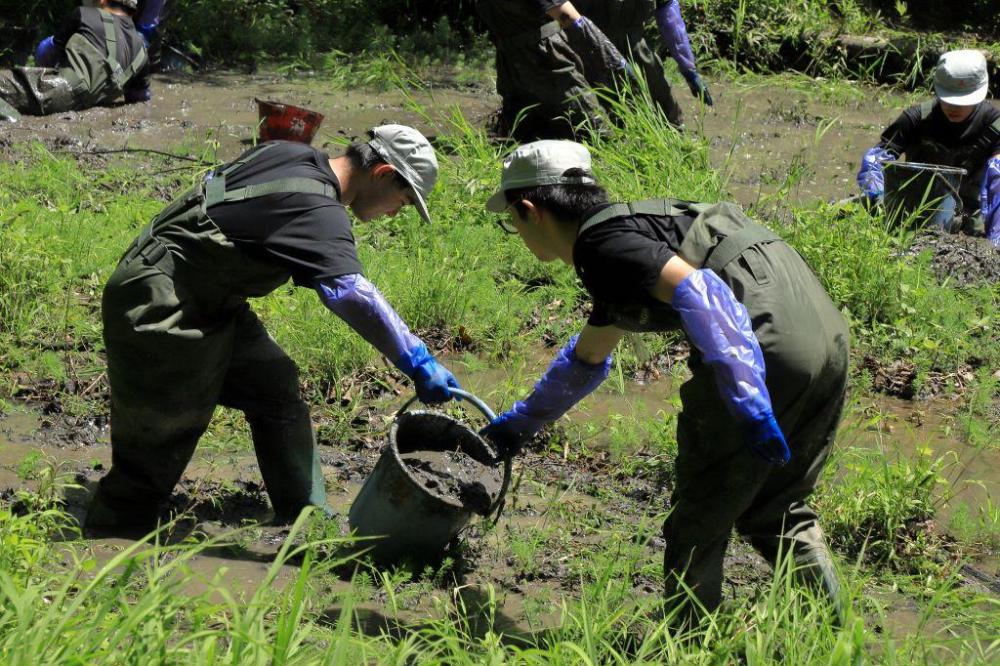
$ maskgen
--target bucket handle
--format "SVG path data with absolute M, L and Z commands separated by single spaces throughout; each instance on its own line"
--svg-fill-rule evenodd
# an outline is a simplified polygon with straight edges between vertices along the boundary
M 485 515 L 485 519 L 489 520 L 492 515 L 492 526 L 496 525 L 504 508 L 506 495 L 509 489 L 512 475 L 512 456 L 507 456 L 503 458 L 504 467 L 501 488 L 496 500 Z M 462 389 L 449 387 L 449 392 L 468 401 L 479 410 L 486 419 L 491 423 L 496 417 L 495 413 L 479 398 L 475 395 Z M 407 411 L 413 404 L 419 400 L 419 396 L 415 395 L 404 403 L 397 413 L 397 417 Z

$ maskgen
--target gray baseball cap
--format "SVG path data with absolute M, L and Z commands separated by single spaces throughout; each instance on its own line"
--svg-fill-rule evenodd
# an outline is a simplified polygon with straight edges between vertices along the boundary
M 544 185 L 565 184 L 582 184 L 593 185 L 598 183 L 592 174 L 592 160 L 587 147 L 575 142 L 562 140 L 541 140 L 519 146 L 504 159 L 500 188 L 487 202 L 486 207 L 491 212 L 503 212 L 508 206 L 504 192 L 510 190 Z M 587 175 L 565 176 L 565 171 L 576 168 L 584 170 Z
M 427 139 L 418 131 L 408 126 L 390 124 L 372 128 L 368 133 L 370 137 L 369 144 L 387 164 L 393 166 L 412 188 L 415 198 L 414 204 L 422 218 L 427 222 L 431 222 L 426 203 L 426 199 L 434 187 L 438 176 L 438 164 L 434 150 Z
M 989 84 L 986 58 L 980 50 L 957 50 L 941 54 L 935 73 L 934 84 L 936 94 L 941 101 L 960 106 L 969 106 L 978 104 L 986 98 Z

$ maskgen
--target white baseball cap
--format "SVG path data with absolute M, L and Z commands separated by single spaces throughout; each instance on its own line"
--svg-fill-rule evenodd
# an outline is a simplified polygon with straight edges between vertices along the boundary
M 426 199 L 434 187 L 438 176 L 438 164 L 434 149 L 426 138 L 417 130 L 404 125 L 390 124 L 372 128 L 369 132 L 369 145 L 382 159 L 395 168 L 411 187 L 415 197 L 414 204 L 422 218 L 427 222 L 431 221 L 426 203 Z
M 588 149 L 580 143 L 563 140 L 541 140 L 519 146 L 504 159 L 500 188 L 487 202 L 486 207 L 493 212 L 503 212 L 508 206 L 504 192 L 510 190 L 544 185 L 567 184 L 579 184 L 594 185 L 597 181 L 592 175 L 592 161 Z M 570 169 L 582 169 L 586 174 L 570 176 L 564 174 Z
M 934 83 L 936 95 L 941 101 L 958 106 L 970 106 L 978 104 L 987 97 L 989 83 L 986 59 L 981 51 L 968 49 L 952 51 L 941 55 L 935 72 Z

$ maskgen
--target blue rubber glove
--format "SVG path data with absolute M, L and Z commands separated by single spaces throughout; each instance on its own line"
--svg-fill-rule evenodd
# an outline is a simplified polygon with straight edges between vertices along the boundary
M 143 36 L 145 43 L 148 48 L 156 34 L 160 23 L 160 16 L 166 0 L 147 0 L 142 5 L 140 12 L 135 18 L 135 25 L 138 32 Z
M 750 451 L 759 458 L 769 463 L 783 466 L 791 460 L 791 453 L 784 436 L 773 414 L 769 413 L 749 424 L 746 436 L 746 444 Z
M 435 360 L 421 340 L 413 334 L 377 288 L 361 274 L 349 274 L 331 278 L 324 278 L 316 282 L 315 287 L 323 303 L 333 312 L 390 360 L 415 383 L 418 397 L 427 404 L 443 402 L 454 398 L 448 387 L 460 388 L 456 379 L 447 369 Z
M 988 160 L 980 190 L 980 211 L 985 223 L 986 237 L 995 247 L 1000 248 L 1000 156 L 993 156 Z
M 56 45 L 54 41 L 54 36 L 48 36 L 40 42 L 36 48 L 34 57 L 36 65 L 40 67 L 55 67 L 59 65 L 60 50 Z
M 460 388 L 458 381 L 448 369 L 436 361 L 422 342 L 418 347 L 406 351 L 395 363 L 397 367 L 411 378 L 414 382 L 419 399 L 426 404 L 431 404 L 447 402 L 456 396 L 451 393 L 450 388 Z
M 746 308 L 737 300 L 729 287 L 711 270 L 704 269 L 693 272 L 675 288 L 672 305 L 679 315 L 688 338 L 701 354 L 703 361 L 713 369 L 720 394 L 730 414 L 745 426 L 745 444 L 754 454 L 771 449 L 775 431 L 784 446 L 784 440 L 776 423 L 768 431 L 761 422 L 774 422 L 773 410 L 766 382 L 766 370 L 762 351 L 753 330 Z M 771 462 L 776 456 L 768 455 L 765 459 Z
M 686 81 L 693 96 L 702 100 L 708 106 L 713 106 L 714 102 L 708 89 L 702 80 L 699 74 L 695 71 L 691 71 L 682 73 Z
M 518 452 L 525 442 L 546 425 L 556 420 L 600 385 L 610 372 L 611 355 L 600 364 L 588 364 L 578 359 L 575 352 L 578 336 L 573 336 L 559 352 L 526 400 L 516 402 L 512 408 L 494 419 L 481 433 L 495 444 L 501 456 L 508 457 Z
M 681 14 L 678 0 L 669 0 L 671 1 L 660 5 L 656 8 L 655 16 L 662 40 L 667 47 L 682 73 L 695 73 L 697 68 L 685 24 Z
M 864 194 L 871 199 L 881 199 L 884 195 L 884 181 L 883 166 L 885 162 L 892 161 L 898 158 L 896 154 L 881 145 L 875 145 L 864 154 L 857 177 L 857 183 Z

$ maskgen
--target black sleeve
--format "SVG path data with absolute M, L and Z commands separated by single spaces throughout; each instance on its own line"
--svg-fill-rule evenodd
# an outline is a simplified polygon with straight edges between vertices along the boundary
M 660 274 L 665 264 L 676 254 L 666 243 L 638 232 L 609 234 L 603 241 L 590 246 L 589 250 L 582 253 L 584 285 L 597 303 L 603 301 L 614 303 L 636 301 L 638 291 L 650 295 L 660 279 Z
M 79 29 L 82 23 L 82 7 L 77 7 L 64 18 L 61 24 L 54 34 L 54 44 L 59 50 L 64 50 L 69 40 Z
M 920 106 L 915 106 L 906 110 L 891 124 L 882 132 L 880 144 L 899 155 L 906 153 L 908 148 L 912 146 L 917 126 L 920 119 Z
M 316 207 L 283 225 L 261 242 L 265 252 L 289 268 L 296 285 L 312 287 L 317 279 L 364 272 L 358 257 L 350 222 L 344 207 L 334 204 Z

